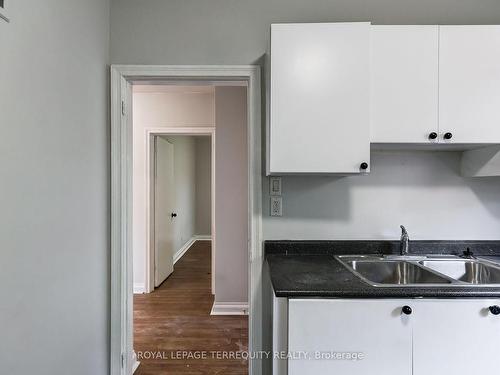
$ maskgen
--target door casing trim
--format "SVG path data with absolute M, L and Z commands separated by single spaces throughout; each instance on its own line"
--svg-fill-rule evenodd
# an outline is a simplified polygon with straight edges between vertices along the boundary
M 262 301 L 261 280 L 263 257 L 261 240 L 262 212 L 261 134 L 262 130 L 261 115 L 261 78 L 259 65 L 111 65 L 111 260 L 110 375 L 131 375 L 135 363 L 133 349 L 133 319 L 132 240 L 132 94 L 131 85 L 140 81 L 157 82 L 167 80 L 246 81 L 248 86 L 247 107 L 248 180 L 249 184 L 248 204 L 249 220 L 248 234 L 249 296 L 249 352 L 262 351 Z M 259 375 L 263 372 L 260 359 L 250 359 L 249 364 L 249 375 Z

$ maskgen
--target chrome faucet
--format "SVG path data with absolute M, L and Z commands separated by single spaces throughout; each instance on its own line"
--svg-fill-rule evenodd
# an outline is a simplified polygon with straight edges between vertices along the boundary
M 400 241 L 400 253 L 402 256 L 410 254 L 409 253 L 409 237 L 408 233 L 403 225 L 400 225 L 400 227 L 402 231 Z

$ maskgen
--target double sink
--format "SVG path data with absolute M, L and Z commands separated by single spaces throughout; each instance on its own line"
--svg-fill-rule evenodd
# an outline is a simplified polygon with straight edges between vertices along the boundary
M 500 286 L 500 265 L 481 259 L 465 259 L 455 256 L 397 256 L 391 255 L 387 256 L 365 255 L 344 255 L 336 257 L 346 268 L 366 282 L 374 286 L 396 287 L 401 286 L 407 287 L 416 286 L 434 286 L 438 287 L 459 286 L 496 286 Z

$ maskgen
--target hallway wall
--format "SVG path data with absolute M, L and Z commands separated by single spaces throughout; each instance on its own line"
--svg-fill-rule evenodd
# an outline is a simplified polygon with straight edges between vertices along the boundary
M 197 137 L 195 141 L 196 153 L 195 173 L 196 173 L 196 221 L 195 226 L 197 235 L 208 236 L 211 234 L 211 166 L 212 162 L 211 153 L 211 141 L 210 137 Z
M 247 87 L 236 86 L 232 87 L 215 87 L 216 121 L 216 201 L 215 205 L 216 243 L 215 255 L 216 259 L 215 290 L 215 302 L 237 302 L 246 303 L 248 299 L 248 170 L 247 143 Z

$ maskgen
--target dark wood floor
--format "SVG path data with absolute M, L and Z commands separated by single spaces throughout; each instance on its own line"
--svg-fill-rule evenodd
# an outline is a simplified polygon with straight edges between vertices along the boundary
M 226 352 L 248 351 L 248 320 L 246 316 L 210 316 L 213 299 L 210 286 L 211 280 L 211 249 L 209 241 L 197 241 L 175 265 L 173 274 L 158 288 L 151 294 L 134 295 L 134 348 L 141 363 L 136 373 L 140 375 L 175 374 L 201 375 L 206 374 L 216 374 L 247 375 L 248 362 L 241 359 L 218 359 Z M 179 351 L 185 351 L 192 354 L 206 355 L 207 359 L 175 359 L 183 356 Z

